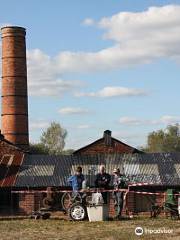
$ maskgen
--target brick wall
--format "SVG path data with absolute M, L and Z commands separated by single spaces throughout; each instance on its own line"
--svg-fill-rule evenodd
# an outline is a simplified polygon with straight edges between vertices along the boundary
M 32 213 L 32 211 L 37 211 L 41 208 L 43 207 L 42 201 L 44 196 L 41 192 L 40 194 L 38 191 L 34 193 L 20 193 L 19 196 L 19 210 L 18 212 L 22 215 L 28 215 Z M 137 199 L 136 197 L 136 193 L 130 192 L 127 195 L 126 200 L 124 203 L 123 207 L 123 211 L 122 214 L 125 215 L 131 215 L 140 213 L 144 214 L 146 212 L 150 217 L 150 210 L 149 206 L 152 204 L 150 202 L 148 207 L 147 205 L 147 207 L 146 211 L 139 211 L 138 213 L 136 206 Z M 110 217 L 114 217 L 115 215 L 114 204 L 114 200 L 112 196 L 112 194 L 110 194 L 109 214 Z M 164 196 L 163 194 L 161 195 L 157 195 L 156 194 L 154 203 L 160 204 L 161 206 L 164 201 Z M 143 200 L 144 196 L 142 194 L 142 202 Z M 138 202 L 139 200 L 141 204 L 142 203 L 139 199 L 138 197 Z
M 127 195 L 126 202 L 125 207 L 126 205 L 126 209 L 129 213 L 130 212 L 134 213 L 136 209 L 135 206 L 135 194 L 133 192 L 129 192 Z
M 37 211 L 41 208 L 43 207 L 42 204 L 42 200 L 43 198 L 42 193 L 37 192 L 33 193 L 28 192 L 26 193 L 19 193 L 19 210 L 18 212 L 22 215 L 28 215 L 32 213 L 32 211 Z
M 33 193 L 29 194 L 31 193 L 26 194 L 28 193 L 20 193 L 19 196 L 19 213 L 23 215 L 30 214 L 31 214 L 31 212 L 35 210 L 35 206 L 34 195 Z
M 91 155 L 99 153 L 132 153 L 134 150 L 135 149 L 118 141 L 112 138 L 112 144 L 110 146 L 105 144 L 104 139 L 102 139 L 96 142 L 95 143 L 88 146 L 77 151 L 77 154 L 86 154 Z M 76 155 L 76 152 L 75 153 Z

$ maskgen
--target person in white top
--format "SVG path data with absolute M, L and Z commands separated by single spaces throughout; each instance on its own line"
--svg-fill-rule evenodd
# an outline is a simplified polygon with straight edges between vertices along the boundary
M 116 213 L 116 218 L 121 218 L 123 207 L 123 191 L 117 191 L 124 188 L 125 186 L 125 176 L 120 173 L 120 169 L 119 168 L 115 168 L 113 171 L 114 178 L 113 179 L 113 186 L 115 191 L 114 192 L 115 205 Z

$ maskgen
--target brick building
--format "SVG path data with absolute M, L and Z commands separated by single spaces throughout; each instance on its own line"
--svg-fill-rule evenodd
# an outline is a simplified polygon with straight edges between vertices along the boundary
M 104 131 L 103 137 L 86 146 L 83 147 L 75 151 L 73 154 L 78 155 L 86 154 L 87 155 L 97 154 L 112 153 L 142 153 L 142 152 L 135 148 L 126 144 L 119 140 L 114 138 L 111 135 L 111 131 L 109 130 L 105 130 L 107 131 Z
M 43 199 L 47 195 L 41 191 L 46 191 L 50 186 L 59 190 L 65 189 L 69 189 L 67 178 L 75 172 L 75 168 L 79 165 L 83 167 L 83 172 L 91 187 L 94 186 L 95 175 L 97 174 L 100 164 L 104 164 L 108 173 L 112 175 L 113 169 L 118 167 L 122 173 L 123 173 L 129 178 L 131 183 L 136 183 L 136 186 L 133 185 L 129 187 L 130 191 L 127 196 L 127 207 L 129 211 L 134 213 L 141 212 L 148 212 L 152 203 L 162 203 L 164 200 L 164 192 L 169 188 L 180 189 L 180 153 L 166 153 L 148 154 L 130 153 L 120 154 L 116 152 L 112 153 L 99 154 L 77 154 L 66 156 L 35 155 L 24 151 L 8 141 L 4 139 L 3 135 L 0 135 L 0 214 L 3 215 L 18 214 L 25 215 L 29 214 L 33 211 L 43 207 Z M 163 193 L 158 195 L 136 194 L 136 191 L 151 192 Z M 139 185 L 139 183 L 146 183 L 146 185 Z M 113 214 L 112 207 L 111 208 L 111 215 Z
M 19 167 L 13 166 L 15 162 L 11 164 L 12 169 L 15 167 L 14 174 L 4 174 L 3 179 L 4 184 L 0 188 L 9 191 L 9 204 L 8 206 L 11 213 L 15 214 L 29 214 L 33 211 L 43 207 L 43 198 L 47 195 L 41 191 L 46 191 L 50 186 L 59 190 L 65 189 L 69 189 L 67 178 L 75 172 L 75 168 L 79 165 L 83 167 L 83 172 L 91 187 L 94 186 L 95 175 L 97 174 L 100 164 L 104 164 L 108 173 L 112 175 L 113 169 L 119 167 L 122 173 L 124 173 L 130 180 L 130 182 L 136 184 L 129 187 L 130 191 L 127 196 L 127 207 L 129 211 L 134 213 L 149 212 L 152 203 L 162 203 L 164 200 L 164 192 L 169 188 L 180 189 L 180 154 L 155 154 L 109 154 L 87 155 L 54 156 L 25 154 L 22 162 L 17 164 Z M 141 192 L 163 193 L 158 195 L 136 194 L 136 191 Z M 10 175 L 13 176 L 13 180 L 7 184 Z M 7 163 L 0 167 L 8 168 Z M 147 184 L 138 185 L 145 182 Z M 112 207 L 111 208 L 111 214 L 113 214 Z
M 99 165 L 104 164 L 108 173 L 112 174 L 113 169 L 119 167 L 121 171 L 129 178 L 132 183 L 146 183 L 146 185 L 138 186 L 131 186 L 127 198 L 127 206 L 131 212 L 140 212 L 149 211 L 150 204 L 153 202 L 162 202 L 162 195 L 137 195 L 134 191 L 141 191 L 162 192 L 171 187 L 179 189 L 180 185 L 180 153 L 174 154 L 142 154 L 139 150 L 128 145 L 112 137 L 109 130 L 105 131 L 103 137 L 88 145 L 76 151 L 70 156 L 63 156 L 32 155 L 25 151 L 28 147 L 29 143 L 28 120 L 27 81 L 26 58 L 25 29 L 20 27 L 3 27 L 2 30 L 2 116 L 2 124 L 1 128 L 3 136 L 0 133 L 0 214 L 29 214 L 34 210 L 38 210 L 42 206 L 42 200 L 46 195 L 41 192 L 50 187 L 54 187 L 60 190 L 69 188 L 67 182 L 67 178 L 74 172 L 77 165 L 81 165 L 86 179 L 88 179 L 90 186 L 94 186 L 95 175 L 97 174 Z
M 0 214 L 4 213 L 8 214 L 12 213 L 13 208 L 15 210 L 18 205 L 18 199 L 16 195 L 12 196 L 12 195 L 11 191 L 16 182 L 16 179 L 19 172 L 20 167 L 23 161 L 25 154 L 25 152 L 21 149 L 15 146 L 10 142 L 4 139 L 4 136 L 0 134 Z

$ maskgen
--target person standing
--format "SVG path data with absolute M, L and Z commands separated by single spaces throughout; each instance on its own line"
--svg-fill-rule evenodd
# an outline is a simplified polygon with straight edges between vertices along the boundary
M 123 199 L 124 195 L 123 191 L 118 191 L 121 189 L 125 188 L 125 185 L 127 180 L 124 175 L 120 174 L 120 170 L 119 168 L 115 168 L 113 171 L 114 178 L 113 178 L 114 196 L 115 200 L 116 214 L 116 218 L 121 218 L 123 207 Z
M 96 176 L 95 183 L 95 187 L 98 188 L 103 188 L 101 189 L 105 190 L 109 189 L 109 185 L 111 178 L 111 177 L 107 172 L 106 174 L 105 167 L 104 165 L 100 165 L 99 172 Z M 108 192 L 102 192 L 102 196 L 105 204 L 109 203 L 108 202 Z
M 82 188 L 83 181 L 85 180 L 84 175 L 82 173 L 82 167 L 80 166 L 79 165 L 76 169 L 75 175 L 70 176 L 68 179 L 68 181 L 72 187 L 74 193 L 75 192 L 80 191 Z

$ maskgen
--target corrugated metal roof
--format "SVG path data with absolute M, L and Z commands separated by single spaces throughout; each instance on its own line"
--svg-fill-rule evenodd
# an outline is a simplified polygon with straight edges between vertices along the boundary
M 86 178 L 92 186 L 94 185 L 95 175 L 97 174 L 100 163 L 106 165 L 106 171 L 111 174 L 114 168 L 119 167 L 122 173 L 125 173 L 129 178 L 131 182 L 141 182 L 152 183 L 160 185 L 180 185 L 180 153 L 157 153 L 155 154 L 115 154 L 75 156 L 59 156 L 37 155 L 26 155 L 23 163 L 20 169 L 17 180 L 15 186 L 20 187 L 36 187 L 59 186 L 67 186 L 67 179 L 70 175 L 74 173 L 76 166 L 81 165 L 83 168 L 83 172 Z
M 0 160 L 0 187 L 6 187 L 13 186 L 15 183 L 17 175 L 19 171 L 20 166 L 22 162 L 23 158 L 24 155 L 21 153 L 17 153 L 19 154 L 13 153 L 15 154 L 6 154 L 2 155 L 1 159 Z
M 17 175 L 19 171 L 19 168 L 23 160 L 24 155 L 24 151 L 14 145 L 8 141 L 4 139 L 2 135 L 0 135 L 0 187 L 9 187 L 14 185 L 16 180 Z

